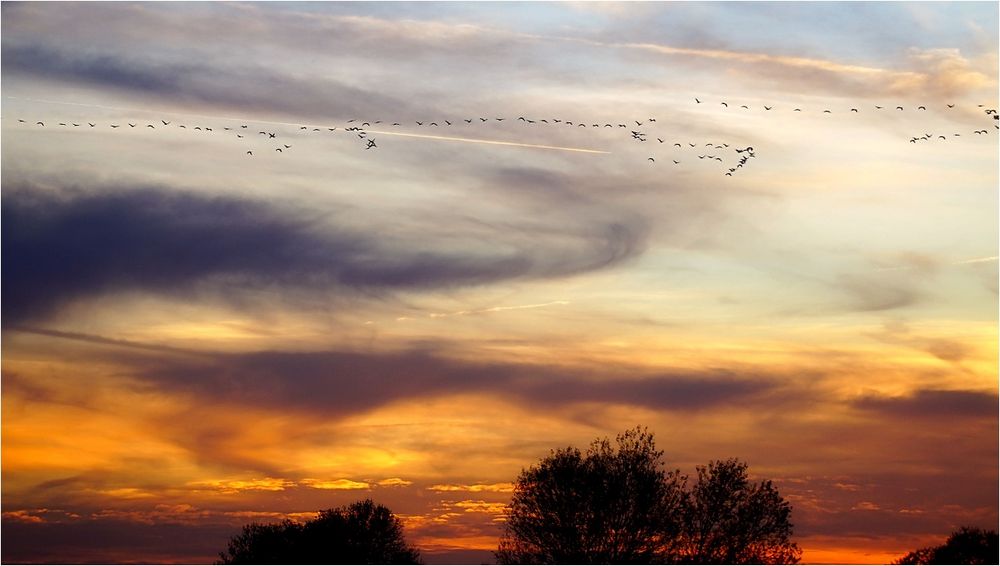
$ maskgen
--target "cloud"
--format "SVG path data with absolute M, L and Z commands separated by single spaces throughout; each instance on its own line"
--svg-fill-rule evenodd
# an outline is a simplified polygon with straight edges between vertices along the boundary
M 867 395 L 855 399 L 852 404 L 855 408 L 900 418 L 916 419 L 929 418 L 996 418 L 998 403 L 997 393 L 980 391 L 923 389 L 906 396 Z
M 592 224 L 585 219 L 559 226 L 531 224 L 511 233 L 494 227 L 488 245 L 467 251 L 435 250 L 433 239 L 381 229 L 346 228 L 333 222 L 317 223 L 313 214 L 234 197 L 214 197 L 153 187 L 125 190 L 55 193 L 34 187 L 12 186 L 3 193 L 3 268 L 6 275 L 3 304 L 5 326 L 48 317 L 76 299 L 125 291 L 192 296 L 196 290 L 221 284 L 232 288 L 274 286 L 298 289 L 420 289 L 483 285 L 507 280 L 560 277 L 613 267 L 643 252 L 648 228 L 635 217 Z
M 513 492 L 514 487 L 512 483 L 504 482 L 505 483 L 485 484 L 438 484 L 428 487 L 429 490 L 440 492 L 450 492 L 454 491 L 473 492 L 487 492 L 506 493 Z
M 359 482 L 347 479 L 327 480 L 323 480 L 312 478 L 305 478 L 300 481 L 301 484 L 315 489 L 332 490 L 361 490 L 371 488 L 370 484 L 365 482 Z
M 407 102 L 382 93 L 345 84 L 329 78 L 301 78 L 275 71 L 273 67 L 237 66 L 211 63 L 211 58 L 189 58 L 184 62 L 159 59 L 145 54 L 140 50 L 127 55 L 115 51 L 99 52 L 54 47 L 50 44 L 27 42 L 18 44 L 3 43 L 2 62 L 6 76 L 27 76 L 73 84 L 80 84 L 130 94 L 148 103 L 151 98 L 163 102 L 210 105 L 216 108 L 258 113 L 281 112 L 291 116 L 312 117 L 329 117 L 329 100 L 336 98 L 341 115 L 369 116 L 387 108 L 401 109 L 408 107 Z

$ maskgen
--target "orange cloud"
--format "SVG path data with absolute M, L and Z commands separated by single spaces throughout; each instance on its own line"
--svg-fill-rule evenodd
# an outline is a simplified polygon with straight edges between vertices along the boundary
M 486 484 L 438 484 L 430 486 L 428 489 L 433 491 L 442 492 L 462 491 L 471 492 L 485 492 L 508 493 L 513 491 L 514 487 L 512 483 L 507 482 L 502 483 Z

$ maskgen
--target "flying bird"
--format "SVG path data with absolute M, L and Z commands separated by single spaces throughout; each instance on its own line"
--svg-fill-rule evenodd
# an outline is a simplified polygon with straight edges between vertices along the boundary
M 849 110 L 856 113 L 860 111 L 856 108 L 852 108 Z
M 767 109 L 768 111 L 772 109 L 774 107 L 770 107 L 765 105 L 764 107 L 766 111 Z
M 926 107 L 924 106 L 918 106 L 918 110 L 926 110 Z
M 902 111 L 903 109 L 903 107 L 901 106 L 897 106 L 896 109 Z
M 134 128 L 135 126 L 136 128 L 136 124 L 129 123 L 129 126 Z
M 721 102 L 721 105 L 723 105 L 727 107 L 728 107 L 728 104 L 725 102 Z
M 171 123 L 167 121 L 161 119 L 161 121 L 163 124 L 164 125 L 168 125 Z
M 251 153 L 253 152 L 248 150 L 247 152 L 247 156 L 248 155 L 252 156 L 253 154 Z
M 947 107 L 950 108 L 954 108 L 955 105 L 953 104 L 947 104 Z
M 281 152 L 282 152 L 282 149 L 280 148 L 276 148 L 276 150 L 274 151 Z
M 697 98 L 695 98 L 696 103 L 699 103 L 700 105 L 701 101 Z
M 44 126 L 44 123 L 40 121 L 39 121 L 35 123 L 37 124 L 35 125 L 39 125 Z
M 652 162 L 655 162 L 655 159 L 653 157 L 649 157 L 648 160 Z

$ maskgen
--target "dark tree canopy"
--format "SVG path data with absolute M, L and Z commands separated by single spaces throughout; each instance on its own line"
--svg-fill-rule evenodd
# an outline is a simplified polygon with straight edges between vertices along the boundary
M 575 447 L 555 451 L 538 465 L 523 471 L 518 479 L 507 514 L 507 522 L 496 556 L 499 562 L 507 564 L 565 563 L 576 564 L 657 562 L 662 553 L 663 542 L 673 537 L 676 528 L 673 518 L 680 508 L 677 486 L 678 475 L 664 471 L 650 433 L 636 429 L 619 435 L 616 449 L 607 440 L 595 441 L 584 455 Z
M 501 564 L 556 563 L 594 564 L 607 563 L 636 564 L 663 563 L 796 563 L 802 553 L 791 540 L 790 505 L 780 497 L 769 480 L 754 485 L 747 479 L 747 465 L 734 460 L 712 463 L 698 470 L 698 481 L 688 490 L 686 477 L 663 468 L 662 452 L 656 450 L 652 434 L 638 427 L 618 436 L 616 448 L 607 439 L 595 441 L 584 455 L 575 447 L 555 451 L 536 465 L 522 471 L 516 483 L 496 557 Z
M 748 479 L 747 464 L 732 459 L 711 463 L 706 467 L 698 467 L 698 480 L 687 493 L 682 517 L 684 534 L 679 557 L 682 562 L 700 564 L 780 564 L 797 563 L 801 555 L 800 548 L 790 540 L 792 532 L 790 504 L 782 498 L 769 479 L 753 485 Z
M 1000 564 L 1000 551 L 998 551 L 998 531 L 987 531 L 983 529 L 970 527 L 963 527 L 951 534 L 943 545 L 915 550 L 896 560 L 893 564 Z
M 227 550 L 220 554 L 220 564 L 419 564 L 419 552 L 405 543 L 400 521 L 387 508 L 368 499 L 347 506 L 321 511 L 317 518 L 302 524 L 286 520 L 276 524 L 251 524 L 244 526 L 242 532 L 230 540 Z

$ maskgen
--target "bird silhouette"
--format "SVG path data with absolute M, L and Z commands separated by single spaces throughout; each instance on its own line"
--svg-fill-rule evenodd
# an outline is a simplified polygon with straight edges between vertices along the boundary
M 40 125 L 44 127 L 44 123 L 40 121 L 38 121 L 37 123 L 36 121 L 36 125 Z
M 418 126 L 422 126 L 424 122 L 416 121 L 416 123 Z
M 305 130 L 309 129 L 305 126 L 303 126 L 299 128 L 301 129 L 299 130 Z
M 438 126 L 438 124 L 434 122 L 432 122 L 428 125 L 433 126 Z
M 772 109 L 774 107 L 770 107 L 765 105 L 764 107 L 766 111 L 767 109 L 768 111 Z
M 725 102 L 721 102 L 720 104 L 724 106 L 728 107 L 728 104 Z
M 850 111 L 858 113 L 860 111 L 856 108 L 851 108 Z
M 829 110 L 827 109 L 822 112 L 826 113 L 833 113 Z
M 879 109 L 883 109 L 883 107 L 881 106 L 875 105 L 875 108 L 881 110 Z
M 799 108 L 795 108 L 794 111 L 796 112 L 800 112 L 803 111 Z
M 161 119 L 161 121 L 163 124 L 164 125 L 168 125 L 171 123 L 167 121 Z
M 648 160 L 652 162 L 655 162 L 655 159 L 653 157 L 649 157 Z
M 280 148 L 276 148 L 275 151 L 280 152 L 282 152 L 282 149 Z
M 284 148 L 287 149 L 292 147 L 291 145 L 283 144 Z
M 155 127 L 151 124 L 147 125 L 148 129 L 149 128 L 155 129 Z
M 697 98 L 695 98 L 696 103 L 700 104 L 702 102 Z
M 22 119 L 18 119 L 18 122 L 21 123 L 26 123 L 26 121 Z
M 62 126 L 66 126 L 68 124 L 64 123 L 59 123 L 58 125 Z
M 253 155 L 252 151 L 249 151 L 248 149 L 247 154 L 248 155 L 252 156 Z
M 924 106 L 918 106 L 918 110 L 926 110 L 926 107 Z
M 473 120 L 471 119 L 465 119 L 464 121 L 467 123 L 472 123 Z
M 136 124 L 129 123 L 128 125 L 133 128 L 136 127 Z
M 748 109 L 749 111 L 749 107 L 745 105 L 741 105 L 741 108 Z
M 199 131 L 203 129 L 201 127 L 197 127 L 197 126 L 193 129 L 198 130 L 199 130 Z
M 445 119 L 445 123 L 450 126 L 451 125 L 453 124 L 450 121 L 446 120 Z
M 947 104 L 947 107 L 950 108 L 954 108 L 955 105 L 953 104 Z
M 109 127 L 113 128 L 117 128 L 121 126 L 117 125 L 112 125 Z
M 680 162 L 676 160 L 672 160 L 674 164 L 679 164 Z
M 897 106 L 896 109 L 901 111 L 904 110 L 902 106 Z
M 276 136 L 276 134 L 274 133 L 267 133 L 269 139 L 275 138 Z

